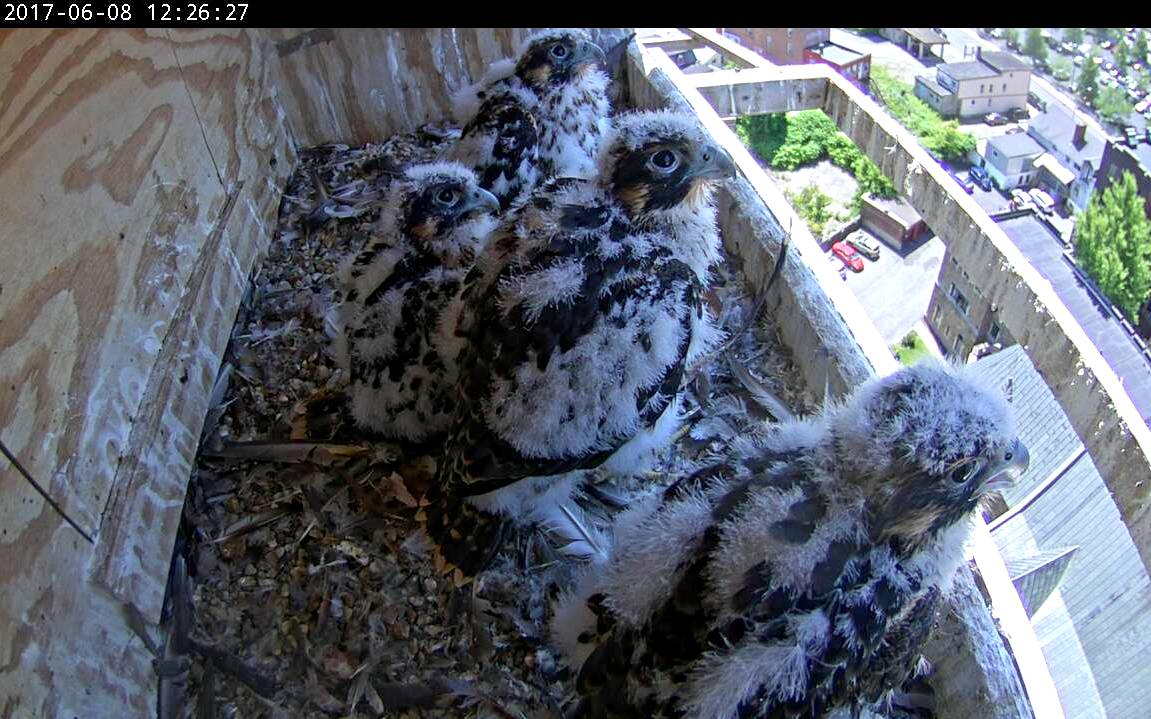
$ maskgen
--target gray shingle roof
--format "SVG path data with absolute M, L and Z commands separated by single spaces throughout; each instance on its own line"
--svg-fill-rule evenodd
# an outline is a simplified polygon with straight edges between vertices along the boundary
M 1100 166 L 1107 139 L 1097 133 L 1088 125 L 1085 136 L 1086 142 L 1082 147 L 1076 147 L 1072 142 L 1076 126 L 1075 119 L 1065 111 L 1058 108 L 1057 103 L 1049 103 L 1047 111 L 1040 114 L 1029 121 L 1028 134 L 1046 139 L 1053 147 L 1079 162 L 1086 160 L 1091 162 L 1096 171 Z
M 1034 139 L 1025 133 L 1006 134 L 989 139 L 987 143 L 1008 158 L 1035 156 L 1040 154 L 1045 150 Z
M 976 365 L 982 375 L 992 381 L 995 386 L 1005 390 L 1015 412 L 1021 440 L 1027 445 L 1031 456 L 1031 463 L 1028 469 L 1005 495 L 1008 505 L 1012 506 L 1027 495 L 1082 448 L 1082 444 L 1050 389 L 1037 372 L 1021 346 L 1014 345 L 978 361 Z
M 1050 281 L 1054 290 L 1115 373 L 1119 376 L 1128 395 L 1145 421 L 1151 420 L 1151 366 L 1138 349 L 1117 319 L 1100 306 L 1093 295 L 1080 281 L 1065 258 L 1060 240 L 1047 225 L 1032 214 L 1000 220 L 998 225 L 1044 278 Z
M 1031 451 L 1032 465 L 1022 479 L 1028 482 L 1071 457 L 1074 461 L 1028 506 L 994 530 L 993 536 L 1006 561 L 1011 562 L 1071 546 L 1079 546 L 1055 592 L 1031 618 L 1067 717 L 1143 718 L 1151 701 L 1151 665 L 1144 659 L 1147 637 L 1151 637 L 1151 583 L 1138 552 L 1095 465 L 1076 439 L 1069 441 L 1065 433 L 1071 428 L 1062 410 L 1020 346 L 1013 346 L 975 363 L 976 370 L 984 372 L 997 386 L 1009 379 L 1021 437 Z M 1018 486 L 1011 494 L 1009 505 L 1023 497 Z

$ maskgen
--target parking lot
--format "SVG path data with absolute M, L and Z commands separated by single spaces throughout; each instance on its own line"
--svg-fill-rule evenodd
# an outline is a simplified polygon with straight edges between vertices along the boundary
M 880 241 L 880 258 L 876 262 L 863 257 L 864 271 L 857 273 L 847 270 L 846 284 L 854 293 L 888 344 L 897 343 L 926 314 L 943 259 L 945 248 L 941 238 L 933 236 L 925 240 L 920 240 L 902 254 Z

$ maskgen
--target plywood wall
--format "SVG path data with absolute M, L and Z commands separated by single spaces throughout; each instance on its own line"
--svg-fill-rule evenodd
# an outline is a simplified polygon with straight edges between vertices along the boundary
M 158 616 L 171 547 L 206 403 L 250 269 L 266 244 L 281 185 L 295 155 L 284 132 L 266 38 L 249 32 L 79 31 L 25 30 L 0 34 L 0 357 L 0 439 L 94 542 L 67 526 L 5 461 L 0 471 L 0 716 L 145 716 L 152 712 L 154 679 L 147 654 L 120 619 L 120 602 L 131 601 L 153 618 Z
M 131 602 L 153 622 L 159 615 L 173 542 L 209 395 L 250 273 L 266 250 L 282 186 L 300 147 L 331 141 L 361 143 L 447 119 L 452 92 L 474 81 L 489 63 L 510 53 L 529 29 L 469 29 L 150 31 L 25 30 L 0 32 L 0 439 L 84 532 L 77 532 L 37 495 L 11 464 L 0 458 L 0 717 L 148 716 L 155 710 L 151 658 L 121 620 L 122 603 Z

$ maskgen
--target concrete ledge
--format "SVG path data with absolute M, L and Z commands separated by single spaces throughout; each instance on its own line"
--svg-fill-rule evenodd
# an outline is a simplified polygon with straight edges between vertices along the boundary
M 1151 513 L 1147 510 L 1151 489 L 1151 434 L 1117 376 L 1044 277 L 1035 269 L 973 198 L 962 192 L 917 140 L 867 95 L 826 65 L 804 65 L 695 76 L 687 82 L 723 116 L 730 114 L 818 108 L 827 113 L 844 133 L 883 171 L 946 244 L 951 254 L 968 273 L 981 278 L 981 289 L 997 309 L 1002 324 L 1017 338 L 1069 417 L 1107 484 L 1146 566 L 1151 570 Z
M 729 250 L 742 258 L 749 281 L 758 285 L 767 279 L 784 233 L 790 230 L 791 244 L 781 279 L 768 298 L 768 309 L 776 308 L 783 338 L 796 357 L 806 358 L 800 365 L 808 386 L 817 390 L 827 383 L 837 396 L 877 374 L 889 374 L 899 366 L 868 316 L 826 260 L 819 245 L 783 195 L 723 120 L 660 49 L 641 51 L 634 47 L 628 80 L 636 108 L 671 107 L 695 114 L 714 138 L 735 160 L 740 177 L 719 196 L 720 225 Z

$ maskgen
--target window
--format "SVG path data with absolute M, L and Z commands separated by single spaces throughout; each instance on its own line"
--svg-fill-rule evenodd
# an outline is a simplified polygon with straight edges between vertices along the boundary
M 957 333 L 953 347 L 953 352 L 957 355 L 961 352 L 961 348 L 963 344 L 964 339 L 962 333 Z
M 991 342 L 995 342 L 998 340 L 1001 330 L 1000 326 L 997 322 L 993 321 L 991 326 L 988 332 L 988 337 Z
M 969 308 L 969 302 L 962 292 L 958 290 L 957 286 L 953 282 L 950 288 L 949 295 L 960 312 L 965 316 L 967 316 Z
M 1005 82 L 1002 87 L 1002 90 L 1005 94 L 1007 91 L 1007 85 Z
M 981 84 L 980 87 L 979 93 L 982 94 L 984 93 L 985 84 Z

